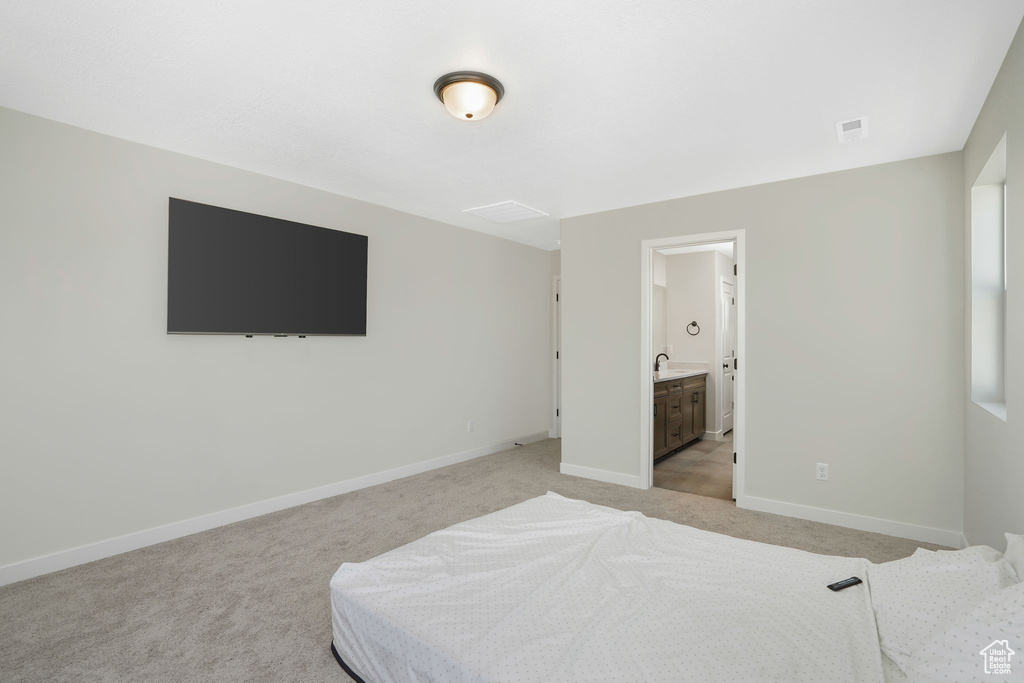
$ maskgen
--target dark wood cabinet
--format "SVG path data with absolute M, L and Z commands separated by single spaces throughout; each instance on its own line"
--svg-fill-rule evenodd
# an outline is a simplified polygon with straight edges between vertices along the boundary
M 680 420 L 666 425 L 666 452 L 671 452 L 679 448 L 685 443 L 683 433 L 682 420 Z
M 656 397 L 654 401 L 653 420 L 653 447 L 656 458 L 658 453 L 666 453 L 670 451 L 667 448 L 667 423 L 666 419 L 668 402 L 668 394 L 661 397 Z
M 666 418 L 666 423 L 672 423 L 683 419 L 683 413 L 684 395 L 680 393 L 670 393 L 668 397 L 668 404 Z
M 653 456 L 656 460 L 704 436 L 706 422 L 706 374 L 679 379 L 662 380 L 654 384 L 653 435 Z
M 698 438 L 702 438 L 705 432 L 706 420 L 706 384 L 686 388 L 682 395 L 682 401 L 685 406 L 683 418 L 683 442 L 687 443 Z
M 706 384 L 703 387 L 695 391 L 695 395 L 693 408 L 694 420 L 694 432 L 696 437 L 703 438 L 706 431 L 706 410 L 707 406 L 706 393 Z

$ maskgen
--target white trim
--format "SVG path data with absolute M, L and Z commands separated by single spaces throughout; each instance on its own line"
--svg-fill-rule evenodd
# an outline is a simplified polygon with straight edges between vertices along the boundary
M 560 296 L 560 275 L 553 275 L 552 280 L 550 297 L 551 307 L 551 328 L 550 341 L 551 347 L 550 352 L 551 364 L 552 398 L 549 433 L 549 438 L 561 438 L 560 418 L 556 416 L 556 410 L 560 410 L 560 392 L 559 359 L 555 356 L 560 350 L 560 314 L 559 301 L 555 299 Z
M 713 408 L 714 413 L 711 417 L 706 416 L 706 422 L 718 427 L 718 431 L 722 430 L 724 417 L 723 402 L 723 396 L 724 374 L 722 366 L 724 361 L 722 350 L 723 345 L 722 341 L 724 324 L 721 308 L 722 285 L 725 281 L 725 277 L 719 277 L 713 294 L 714 300 L 714 342 L 712 374 L 709 374 L 709 379 L 714 382 L 715 394 L 715 404 Z M 718 273 L 717 261 L 717 253 L 713 262 L 713 272 Z
M 138 549 L 281 510 L 332 497 L 510 449 L 517 443 L 525 444 L 547 439 L 547 434 L 543 432 L 487 446 L 435 458 L 228 509 L 136 532 L 17 562 L 0 567 L 0 586 L 20 581 Z
M 653 484 L 653 469 L 651 459 L 653 447 L 652 421 L 653 389 L 651 378 L 653 363 L 651 356 L 651 310 L 652 262 L 654 250 L 730 241 L 735 241 L 734 259 L 737 270 L 734 284 L 737 301 L 737 356 L 740 366 L 734 371 L 736 378 L 734 420 L 734 448 L 737 454 L 735 498 L 739 507 L 745 496 L 745 466 L 746 444 L 745 436 L 747 355 L 746 350 L 745 229 L 644 240 L 640 243 L 641 267 L 640 287 L 641 317 L 641 337 L 640 360 L 638 377 L 640 388 L 640 474 L 641 488 L 650 488 Z
M 720 441 L 724 441 L 724 434 L 722 430 L 720 430 L 715 432 L 707 431 L 704 433 L 703 440 Z
M 916 525 L 908 523 L 780 501 L 752 496 L 745 496 L 742 504 L 737 500 L 737 506 L 742 508 L 792 517 L 865 531 L 957 548 L 965 539 L 962 532 Z
M 642 478 L 638 475 L 632 475 L 595 468 L 565 463 L 560 463 L 560 471 L 562 474 L 627 486 L 635 488 L 649 488 L 642 485 Z
M 992 402 L 978 401 L 972 399 L 972 402 L 1004 422 L 1007 422 L 1007 407 L 1005 402 Z

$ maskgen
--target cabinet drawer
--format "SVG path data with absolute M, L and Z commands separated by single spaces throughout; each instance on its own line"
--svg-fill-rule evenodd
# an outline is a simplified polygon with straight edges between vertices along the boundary
M 669 391 L 668 382 L 654 383 L 654 397 L 657 398 L 668 395 Z
M 666 450 L 673 450 L 679 447 L 683 444 L 683 432 L 682 419 L 666 424 L 665 443 Z
M 667 399 L 666 416 L 666 420 L 670 422 L 682 419 L 683 409 L 683 395 L 681 392 L 676 394 L 670 394 Z
M 663 383 L 666 386 L 669 393 L 681 393 L 683 389 L 683 380 L 669 380 Z
M 701 376 L 686 378 L 683 382 L 682 389 L 689 389 L 704 388 L 706 385 L 706 375 L 701 375 Z

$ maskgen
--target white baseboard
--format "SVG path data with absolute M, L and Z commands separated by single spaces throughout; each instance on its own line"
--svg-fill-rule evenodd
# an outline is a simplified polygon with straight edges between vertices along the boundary
M 704 433 L 703 440 L 720 441 L 724 441 L 724 435 L 722 431 L 710 432 L 712 431 L 708 431 Z
M 960 547 L 964 537 L 961 531 L 940 529 L 873 517 L 762 498 L 747 495 L 736 501 L 738 507 L 830 524 L 956 548 Z
M 46 574 L 236 522 L 380 484 L 510 449 L 517 443 L 526 444 L 549 438 L 546 432 L 542 432 L 491 445 L 427 460 L 220 511 L 29 559 L 0 567 L 0 586 Z
M 638 488 L 644 488 L 641 484 L 641 479 L 640 475 L 632 475 L 600 469 L 565 463 L 560 463 L 560 472 L 563 474 L 605 482 L 623 485 Z

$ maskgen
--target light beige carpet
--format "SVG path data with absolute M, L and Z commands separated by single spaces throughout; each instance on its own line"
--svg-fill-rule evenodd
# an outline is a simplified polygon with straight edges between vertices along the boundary
M 908 556 L 921 543 L 735 508 L 731 502 L 660 489 L 644 491 L 559 474 L 559 441 L 546 441 L 265 516 L 0 588 L 0 681 L 348 681 L 328 651 L 331 637 L 328 581 L 341 563 L 363 560 L 453 524 L 507 507 L 549 491 L 743 538 L 821 553 L 864 557 L 877 562 Z

